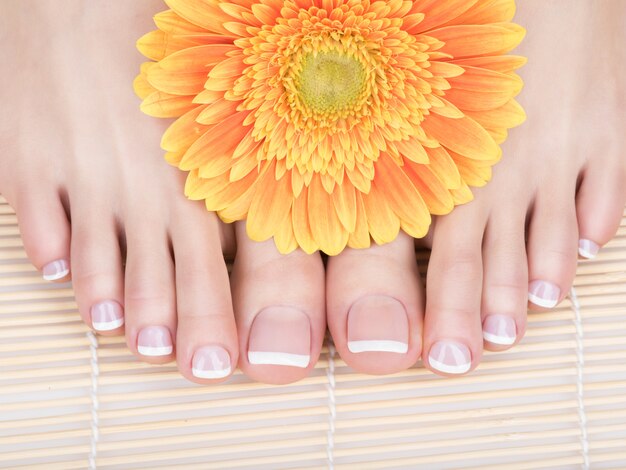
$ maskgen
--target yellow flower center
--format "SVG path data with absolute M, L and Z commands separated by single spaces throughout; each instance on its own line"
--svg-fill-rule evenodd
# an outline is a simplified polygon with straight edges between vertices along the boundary
M 296 87 L 303 101 L 313 112 L 326 115 L 338 113 L 349 110 L 353 111 L 360 106 L 360 98 L 366 85 L 366 73 L 362 63 L 354 57 L 342 54 L 335 50 L 331 50 L 326 52 L 310 53 L 305 56 L 302 64 L 302 68 L 296 80 Z

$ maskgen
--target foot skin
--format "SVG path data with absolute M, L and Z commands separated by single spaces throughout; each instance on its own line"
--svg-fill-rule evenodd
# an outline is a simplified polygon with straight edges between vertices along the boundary
M 626 42 L 621 24 L 626 13 L 620 0 L 607 1 L 600 9 L 582 0 L 566 2 L 520 2 L 516 19 L 530 31 L 519 53 L 530 58 L 522 72 L 527 86 L 521 98 L 529 117 L 524 127 L 512 131 L 504 149 L 504 160 L 495 167 L 492 183 L 475 191 L 475 200 L 436 220 L 432 233 L 432 255 L 428 266 L 426 304 L 424 311 L 411 248 L 404 241 L 359 252 L 349 251 L 329 260 L 327 280 L 328 321 L 338 351 L 346 362 L 359 371 L 377 373 L 398 371 L 410 365 L 421 353 L 425 366 L 438 375 L 466 374 L 479 364 L 483 348 L 494 351 L 505 350 L 518 343 L 525 333 L 527 309 L 548 310 L 558 305 L 570 291 L 578 258 L 591 258 L 615 235 L 626 201 L 625 97 L 623 83 L 625 56 L 619 45 Z M 409 346 L 405 353 L 398 345 L 408 339 Z M 355 338 L 359 347 L 350 347 Z
M 251 244 L 241 230 L 223 224 L 201 204 L 183 198 L 183 174 L 165 163 L 158 143 L 167 124 L 142 115 L 131 87 L 142 57 L 133 49 L 136 39 L 152 28 L 151 17 L 163 7 L 161 1 L 143 0 L 124 2 L 66 0 L 61 9 L 57 0 L 26 0 L 2 3 L 0 17 L 0 60 L 7 69 L 1 92 L 4 112 L 0 118 L 0 190 L 17 212 L 26 252 L 43 277 L 51 282 L 73 281 L 78 308 L 86 324 L 102 335 L 125 335 L 129 349 L 145 362 L 160 364 L 176 359 L 181 375 L 199 384 L 225 380 L 239 364 L 251 377 L 264 382 L 284 383 L 305 377 L 317 361 L 325 330 L 324 275 L 320 256 L 295 255 L 281 259 L 272 244 Z M 234 254 L 236 244 L 239 248 L 233 280 L 234 303 L 223 253 Z

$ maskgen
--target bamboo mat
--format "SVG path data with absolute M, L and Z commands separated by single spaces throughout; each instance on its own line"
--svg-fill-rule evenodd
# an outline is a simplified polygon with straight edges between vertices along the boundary
M 525 340 L 510 352 L 487 353 L 479 369 L 465 378 L 443 379 L 424 370 L 420 364 L 408 371 L 384 378 L 361 375 L 349 369 L 328 343 L 311 377 L 293 385 L 275 387 L 251 382 L 238 372 L 227 384 L 210 387 L 194 385 L 179 377 L 174 366 L 152 366 L 141 363 L 128 353 L 123 339 L 95 337 L 79 320 L 70 285 L 46 284 L 25 258 L 13 210 L 0 199 L 0 468 L 58 469 L 91 468 L 106 469 L 165 468 L 238 469 L 328 468 L 347 469 L 461 468 L 465 469 L 626 468 L 626 216 L 617 237 L 596 260 L 581 262 L 571 297 L 551 313 L 531 314 Z

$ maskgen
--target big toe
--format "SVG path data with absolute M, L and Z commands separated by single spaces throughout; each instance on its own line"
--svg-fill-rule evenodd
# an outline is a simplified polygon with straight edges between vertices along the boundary
M 402 232 L 394 242 L 364 250 L 347 249 L 339 255 L 329 259 L 327 270 L 327 297 L 328 323 L 338 352 L 347 364 L 360 372 L 376 374 L 394 373 L 411 367 L 418 359 L 421 351 L 421 332 L 423 312 L 423 294 L 415 257 L 413 239 Z
M 237 252 L 232 277 L 233 303 L 238 327 L 240 350 L 240 367 L 249 377 L 262 382 L 280 384 L 289 383 L 306 377 L 317 361 L 321 350 L 326 326 L 324 302 L 324 268 L 319 254 L 308 255 L 299 250 L 281 256 L 272 240 L 260 243 L 251 241 L 245 233 L 245 227 L 242 222 L 236 226 L 237 242 Z

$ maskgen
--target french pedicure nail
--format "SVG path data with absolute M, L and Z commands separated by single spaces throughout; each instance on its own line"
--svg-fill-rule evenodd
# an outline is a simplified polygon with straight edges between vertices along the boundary
M 192 374 L 196 377 L 202 379 L 218 379 L 226 377 L 231 374 L 231 361 L 229 353 L 223 348 L 219 346 L 207 346 L 197 349 L 193 357 L 192 364 Z
M 137 346 L 138 353 L 144 356 L 154 357 L 167 356 L 173 352 L 173 346 L 171 336 L 169 329 L 163 326 L 149 326 L 144 328 L 139 332 Z
M 359 300 L 353 304 L 348 313 L 347 326 L 348 348 L 351 353 L 372 352 L 386 352 L 404 354 L 408 351 L 409 324 L 405 308 L 401 303 L 392 297 L 382 296 L 369 296 Z
M 428 360 L 431 367 L 441 372 L 452 374 L 462 374 L 468 371 L 471 367 L 471 354 L 469 350 L 464 344 L 452 341 L 442 340 L 434 344 L 431 348 Z
M 529 285 L 528 300 L 532 303 L 540 307 L 547 308 L 552 308 L 556 306 L 560 297 L 560 288 L 554 284 L 549 282 L 538 280 L 534 280 Z
M 270 365 L 289 366 L 301 368 L 306 368 L 310 361 L 310 334 L 311 326 L 308 316 L 303 312 L 294 308 L 286 307 L 269 307 L 257 314 L 251 327 L 248 349 L 248 361 L 254 365 Z
M 513 319 L 505 315 L 494 314 L 486 317 L 483 323 L 483 336 L 484 340 L 493 344 L 502 345 L 512 345 L 516 339 L 516 325 Z
M 108 331 L 117 329 L 124 324 L 124 320 L 123 309 L 120 304 L 114 301 L 103 301 L 92 306 L 91 311 L 92 325 L 95 330 L 100 331 Z
M 596 257 L 600 249 L 599 245 L 592 241 L 587 239 L 580 239 L 579 241 L 578 252 L 581 257 L 588 259 L 592 259 Z
M 69 274 L 70 270 L 69 264 L 66 260 L 62 259 L 51 262 L 42 268 L 43 279 L 47 281 L 55 281 L 61 279 L 65 277 Z

